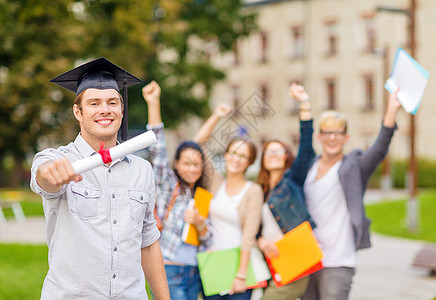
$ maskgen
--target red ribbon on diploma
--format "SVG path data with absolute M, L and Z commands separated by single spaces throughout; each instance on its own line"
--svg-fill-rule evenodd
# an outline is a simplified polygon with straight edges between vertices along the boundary
M 104 150 L 104 142 L 102 141 L 100 141 L 100 148 L 98 152 L 101 155 L 102 159 L 105 164 L 112 162 L 112 159 L 110 154 L 109 149 Z

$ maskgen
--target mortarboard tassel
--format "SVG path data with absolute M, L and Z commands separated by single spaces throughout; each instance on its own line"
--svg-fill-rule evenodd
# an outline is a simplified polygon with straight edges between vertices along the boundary
M 123 82 L 123 89 L 124 107 L 123 118 L 121 128 L 121 139 L 122 141 L 126 141 L 127 140 L 128 126 L 128 95 L 127 84 L 127 80 L 126 75 Z

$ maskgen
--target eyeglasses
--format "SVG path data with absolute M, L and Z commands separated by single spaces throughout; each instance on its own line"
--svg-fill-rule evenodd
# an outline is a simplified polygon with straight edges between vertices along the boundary
M 321 136 L 326 138 L 332 136 L 335 138 L 339 137 L 343 137 L 345 135 L 345 131 L 333 131 L 325 130 L 321 130 L 320 132 Z
M 286 150 L 284 149 L 275 149 L 273 150 L 265 150 L 264 153 L 264 157 L 270 157 L 274 156 L 277 157 L 284 156 L 286 154 Z
M 227 152 L 229 153 L 231 157 L 235 158 L 239 158 L 239 159 L 248 161 L 249 159 L 249 157 L 243 154 L 240 154 L 234 151 L 230 151 L 232 152 Z

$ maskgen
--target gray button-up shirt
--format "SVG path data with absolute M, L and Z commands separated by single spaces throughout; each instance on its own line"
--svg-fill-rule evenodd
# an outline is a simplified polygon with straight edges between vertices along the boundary
M 149 246 L 158 240 L 160 236 L 153 213 L 155 202 L 155 187 L 153 171 L 148 162 L 134 155 L 128 155 L 122 159 L 112 162 L 111 166 L 104 165 L 82 174 L 83 180 L 77 183 L 71 182 L 56 193 L 47 193 L 39 187 L 36 181 L 36 172 L 41 163 L 66 157 L 72 162 L 96 154 L 89 144 L 79 134 L 74 142 L 56 149 L 46 149 L 35 156 L 32 167 L 31 189 L 42 197 L 47 226 L 47 242 L 49 249 L 49 270 L 44 282 L 41 295 L 41 299 L 147 299 L 144 275 L 141 265 L 141 248 Z

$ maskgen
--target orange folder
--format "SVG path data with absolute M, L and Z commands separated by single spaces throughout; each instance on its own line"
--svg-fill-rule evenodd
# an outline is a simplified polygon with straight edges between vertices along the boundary
M 279 252 L 279 256 L 271 258 L 267 258 L 267 262 L 271 272 L 274 281 L 278 287 L 282 286 L 312 273 L 323 268 L 322 262 L 323 254 L 310 225 L 307 221 L 304 222 L 287 233 L 279 240 L 275 243 Z
M 209 208 L 210 202 L 213 196 L 209 191 L 200 187 L 197 187 L 195 193 L 194 198 L 194 202 L 193 200 L 195 206 L 198 210 L 200 215 L 207 218 L 209 212 Z M 185 243 L 190 244 L 195 246 L 199 246 L 198 232 L 195 226 L 191 224 L 185 223 L 182 233 L 182 239 Z

